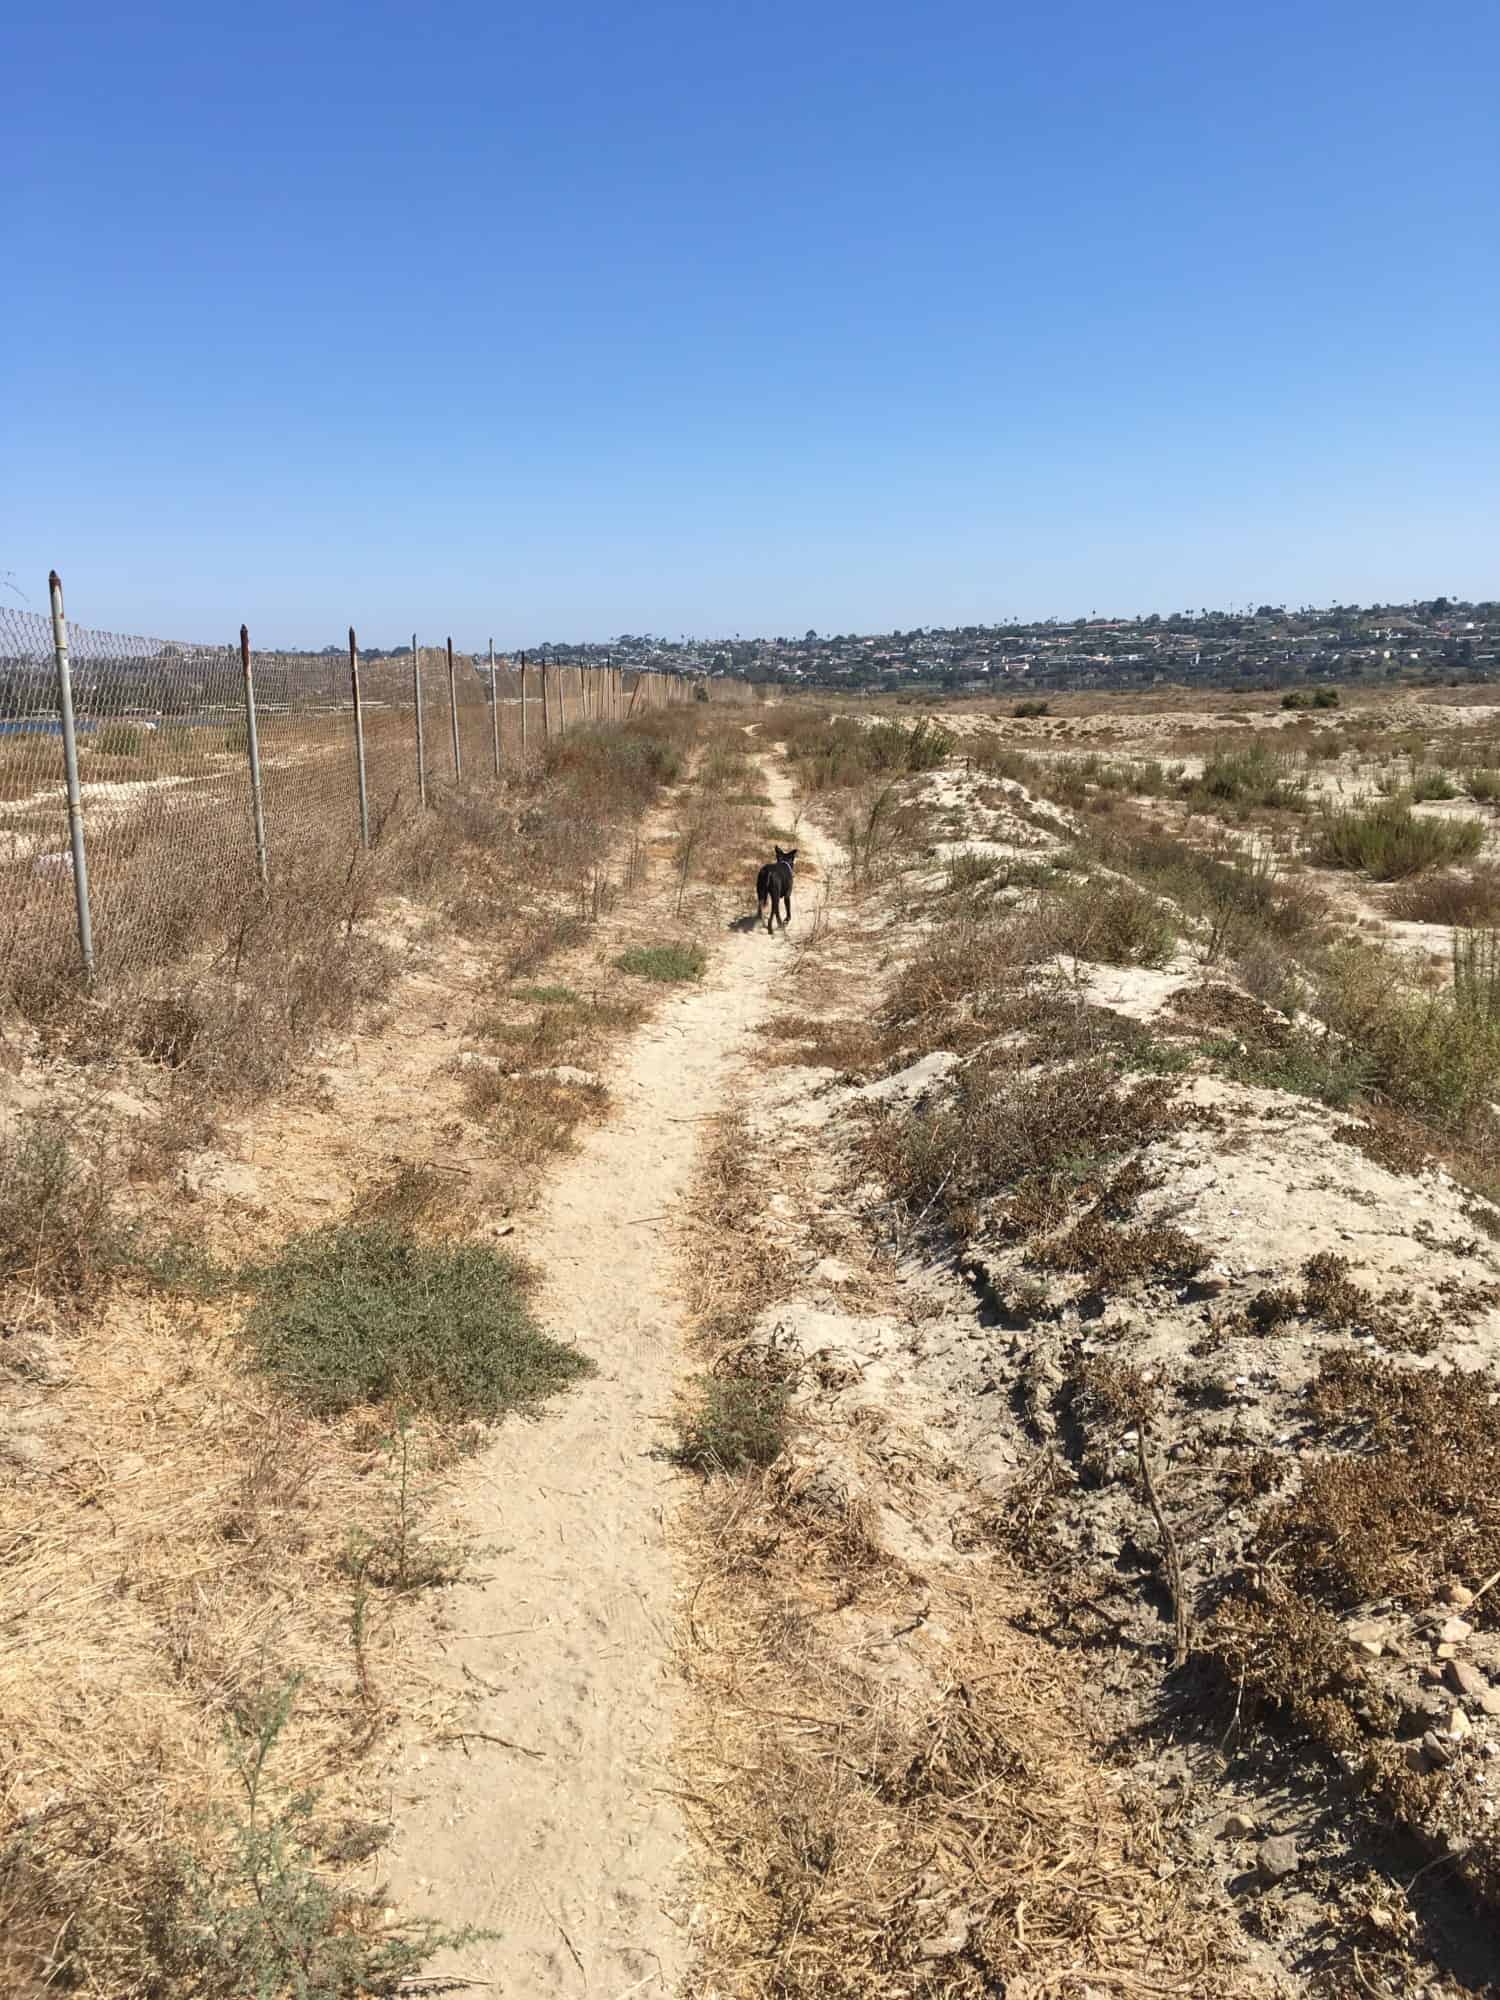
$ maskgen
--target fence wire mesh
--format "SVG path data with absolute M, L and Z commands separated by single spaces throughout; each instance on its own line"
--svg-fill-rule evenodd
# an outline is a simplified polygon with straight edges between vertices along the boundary
M 260 896 L 245 678 L 240 648 L 108 633 L 66 623 L 96 971 L 101 979 L 171 960 Z M 368 815 L 372 843 L 396 815 L 416 809 L 420 798 L 417 710 L 428 799 L 458 785 L 480 784 L 544 757 L 550 744 L 583 727 L 619 722 L 685 697 L 687 687 L 674 676 L 495 659 L 432 645 L 358 661 Z M 51 619 L 0 604 L 0 977 L 10 992 L 81 970 L 56 649 Z M 302 855 L 353 846 L 360 837 L 354 693 L 348 653 L 251 652 L 267 857 L 272 883 Z

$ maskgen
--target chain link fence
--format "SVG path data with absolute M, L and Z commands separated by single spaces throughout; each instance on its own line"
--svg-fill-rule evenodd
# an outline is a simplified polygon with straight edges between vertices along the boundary
M 648 710 L 689 699 L 693 688 L 679 676 L 533 664 L 414 644 L 404 656 L 363 657 L 351 630 L 348 651 L 307 655 L 254 652 L 244 632 L 239 646 L 199 645 L 111 633 L 66 623 L 55 579 L 52 618 L 0 605 L 0 979 L 11 992 L 61 976 L 110 977 L 178 957 L 191 941 L 264 896 L 280 865 L 301 853 L 376 845 L 389 820 L 453 790 L 521 772 L 571 729 L 619 724 Z

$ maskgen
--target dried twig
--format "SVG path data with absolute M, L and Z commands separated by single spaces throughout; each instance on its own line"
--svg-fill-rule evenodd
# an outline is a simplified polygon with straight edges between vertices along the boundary
M 1189 1613 L 1180 1553 L 1175 1535 L 1166 1518 L 1151 1468 L 1148 1452 L 1148 1426 L 1143 1417 L 1137 1425 L 1137 1443 L 1138 1461 L 1143 1483 L 1163 1544 L 1169 1591 L 1172 1599 L 1175 1622 L 1174 1666 L 1185 1665 L 1190 1649 Z

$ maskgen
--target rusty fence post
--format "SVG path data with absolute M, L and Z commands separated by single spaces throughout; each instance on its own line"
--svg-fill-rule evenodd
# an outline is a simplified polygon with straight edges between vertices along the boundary
M 247 750 L 257 871 L 263 897 L 268 895 L 268 863 L 256 710 L 250 642 L 247 625 L 242 623 L 240 630 L 240 653 L 246 716 Z
M 462 767 L 455 671 L 451 634 L 446 639 L 447 668 L 450 700 L 451 731 L 455 778 L 456 782 L 461 779 Z
M 426 774 L 424 725 L 422 699 L 420 655 L 416 632 L 412 636 L 412 670 L 419 805 L 423 810 L 428 804 Z
M 85 985 L 92 989 L 95 977 L 95 957 L 79 775 L 68 644 L 61 581 L 55 569 L 49 575 L 49 583 L 60 718 L 63 741 L 70 848 L 80 951 Z
M 494 774 L 498 779 L 501 774 L 501 742 L 497 695 L 495 651 L 493 637 L 489 641 L 489 672 L 492 725 Z

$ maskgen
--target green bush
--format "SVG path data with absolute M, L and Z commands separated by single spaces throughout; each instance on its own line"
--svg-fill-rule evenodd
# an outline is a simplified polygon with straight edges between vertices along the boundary
M 244 1274 L 257 1298 L 242 1331 L 255 1360 L 295 1401 L 319 1416 L 334 1416 L 364 1403 L 380 1403 L 446 1418 L 496 1419 L 512 1411 L 527 1411 L 593 1369 L 586 1357 L 542 1334 L 527 1308 L 521 1268 L 504 1254 L 475 1245 L 427 1245 L 385 1224 L 342 1224 L 295 1237 L 272 1263 Z
M 1278 809 L 1300 811 L 1306 808 L 1306 779 L 1296 774 L 1294 757 L 1259 743 L 1219 748 L 1207 759 L 1201 777 L 1185 782 L 1184 793 L 1194 804 L 1212 810 Z
M 1446 801 L 1459 797 L 1459 791 L 1447 772 L 1439 767 L 1414 772 L 1410 788 L 1413 800 L 1417 802 Z
M 619 956 L 614 963 L 623 971 L 661 982 L 695 981 L 701 977 L 707 963 L 706 954 L 700 945 L 669 944 L 657 946 L 633 948 Z
M 1116 881 L 1073 886 L 1044 897 L 1028 920 L 1033 929 L 1034 943 L 1027 955 L 1034 962 L 1060 953 L 1104 964 L 1160 967 L 1172 957 L 1179 933 L 1173 914 L 1156 897 L 1128 882 Z
M 891 777 L 927 771 L 946 761 L 955 744 L 950 733 L 924 718 L 910 725 L 887 719 L 866 725 L 848 717 L 836 717 L 787 732 L 788 757 L 797 768 L 801 784 L 809 791 L 828 790 L 860 783 L 877 776 Z
M 1321 973 L 1313 1005 L 1334 1032 L 1344 1037 L 1364 1070 L 1368 1088 L 1396 1107 L 1415 1113 L 1444 1130 L 1461 1132 L 1478 1118 L 1489 1122 L 1488 1106 L 1500 1088 L 1500 1025 L 1483 1004 L 1467 1004 L 1442 996 L 1415 995 L 1398 984 L 1389 954 L 1351 940 L 1331 955 Z M 1483 963 L 1475 963 L 1475 981 L 1484 985 Z
M 1340 695 L 1336 688 L 1320 687 L 1312 689 L 1294 690 L 1282 696 L 1281 707 L 1285 710 L 1326 710 L 1340 706 Z
M 678 1440 L 671 1455 L 679 1465 L 709 1474 L 729 1473 L 774 1462 L 785 1446 L 788 1423 L 789 1390 L 786 1383 L 770 1374 L 752 1372 L 707 1377 L 697 1403 L 678 1419 Z
M 1018 702 L 1012 710 L 1013 716 L 1019 719 L 1034 719 L 1046 716 L 1050 713 L 1050 702 L 1039 699 L 1029 699 Z
M 149 1912 L 142 1937 L 158 1974 L 174 1992 L 190 1992 L 202 2000 L 268 2000 L 284 1994 L 300 2000 L 361 2000 L 361 1996 L 402 1992 L 438 1949 L 463 1947 L 489 1935 L 475 1930 L 447 1931 L 425 1921 L 382 1930 L 362 1897 L 341 1888 L 318 1869 L 314 1856 L 316 1795 L 304 1791 L 278 1797 L 267 1767 L 292 1710 L 296 1680 L 236 1713 L 225 1733 L 243 1804 L 225 1817 L 226 1840 L 212 1864 L 185 1852 L 160 1873 L 157 1906 Z
M 1477 802 L 1494 803 L 1500 800 L 1500 770 L 1475 769 L 1465 776 L 1464 785 L 1470 797 Z
M 1394 799 L 1373 807 L 1330 812 L 1323 817 L 1313 849 L 1313 858 L 1328 867 L 1362 870 L 1381 882 L 1401 879 L 1431 867 L 1474 857 L 1483 845 L 1484 827 L 1478 820 L 1415 816 L 1406 802 Z

